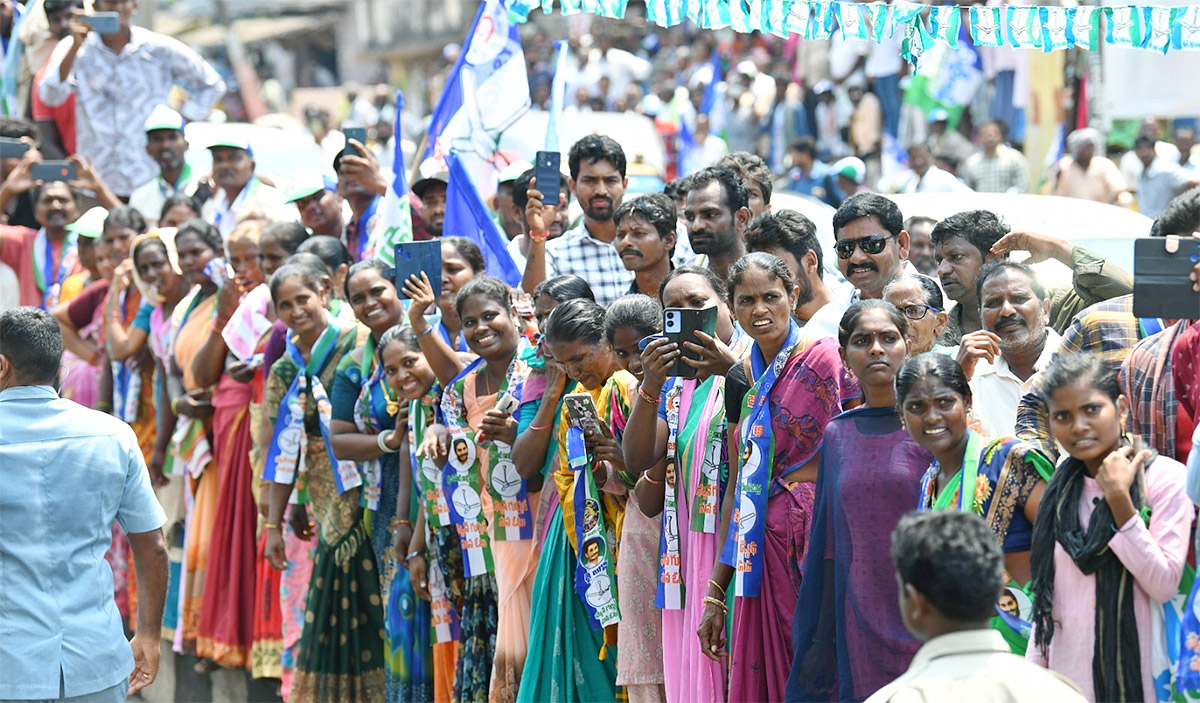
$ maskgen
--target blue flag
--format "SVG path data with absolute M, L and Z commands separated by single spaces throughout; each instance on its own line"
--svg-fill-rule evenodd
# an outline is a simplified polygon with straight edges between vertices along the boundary
M 520 284 L 522 273 L 517 267 L 507 249 L 506 241 L 464 168 L 458 154 L 452 150 L 446 156 L 449 175 L 449 182 L 446 194 L 446 210 L 443 230 L 447 235 L 462 236 L 472 240 L 481 250 L 485 259 L 487 273 L 515 287 Z
M 569 54 L 568 42 L 564 40 L 557 40 L 555 44 L 557 55 L 554 78 L 553 78 L 546 136 L 544 150 L 549 151 L 559 151 L 559 134 L 561 117 L 565 104 L 565 88 L 567 61 Z

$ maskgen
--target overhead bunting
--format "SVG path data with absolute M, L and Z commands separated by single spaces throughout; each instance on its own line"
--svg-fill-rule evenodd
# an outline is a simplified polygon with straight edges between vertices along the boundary
M 970 6 L 966 16 L 959 5 L 934 6 L 897 1 L 890 8 L 882 2 L 861 3 L 837 0 L 645 0 L 647 20 L 665 28 L 689 21 L 703 29 L 731 28 L 744 33 L 759 31 L 785 37 L 793 33 L 809 40 L 830 38 L 835 30 L 848 38 L 879 42 L 886 36 L 903 36 L 903 57 L 919 70 L 922 57 L 936 42 L 956 47 L 961 23 L 966 19 L 972 41 L 978 46 L 1038 49 L 1047 52 L 1076 48 L 1096 51 L 1102 38 L 1106 44 L 1158 52 L 1200 49 L 1200 5 L 1180 6 L 1041 7 L 1025 5 Z M 628 0 L 557 0 L 563 14 L 586 12 L 609 18 L 623 20 Z M 556 0 L 509 0 L 509 15 L 514 22 L 525 22 L 534 8 L 551 13 Z

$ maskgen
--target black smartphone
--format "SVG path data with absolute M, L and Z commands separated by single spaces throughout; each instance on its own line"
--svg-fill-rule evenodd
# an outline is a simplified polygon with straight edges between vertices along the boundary
M 431 284 L 435 297 L 440 295 L 442 279 L 442 263 L 441 242 L 437 240 L 427 241 L 403 242 L 396 245 L 394 271 L 396 289 L 401 298 L 407 298 L 403 292 L 404 283 L 410 276 L 425 273 Z
M 23 157 L 29 148 L 29 144 L 18 139 L 6 137 L 0 137 L 0 158 L 11 159 L 18 159 Z
M 78 17 L 90 25 L 94 31 L 100 34 L 117 34 L 120 30 L 120 20 L 117 12 L 97 12 L 89 14 L 83 14 Z
M 561 154 L 556 151 L 537 151 L 535 159 L 535 167 L 536 189 L 542 194 L 544 205 L 555 207 L 559 206 L 561 186 Z
M 699 355 L 686 349 L 683 345 L 684 341 L 696 344 L 703 344 L 696 335 L 696 331 L 702 331 L 711 336 L 715 336 L 717 310 L 716 305 L 701 309 L 685 308 L 668 308 L 664 310 L 663 334 L 680 348 L 682 355 L 669 372 L 671 376 L 686 378 L 695 378 L 698 370 L 682 362 L 684 357 L 699 361 Z
M 1138 238 L 1134 244 L 1134 267 L 1133 314 L 1138 317 L 1158 317 L 1170 319 L 1196 319 L 1200 314 L 1200 293 L 1193 290 L 1189 275 L 1200 259 L 1200 238 L 1185 236 Z
M 76 165 L 67 161 L 44 161 L 32 164 L 31 173 L 32 180 L 45 182 L 58 181 L 72 181 L 76 179 Z
M 345 138 L 345 153 L 349 155 L 362 156 L 358 149 L 350 144 L 350 140 L 352 139 L 366 146 L 366 129 L 362 127 L 345 127 L 341 129 Z

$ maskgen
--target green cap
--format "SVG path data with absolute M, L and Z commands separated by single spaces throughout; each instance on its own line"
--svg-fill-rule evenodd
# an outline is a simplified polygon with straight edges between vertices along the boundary
M 212 149 L 220 147 L 235 148 L 245 150 L 253 158 L 253 152 L 249 143 L 247 140 L 234 137 L 225 137 L 217 140 L 206 147 Z
M 108 211 L 104 208 L 96 206 L 90 209 L 81 216 L 73 223 L 66 226 L 67 230 L 85 238 L 96 239 L 102 236 L 104 222 L 108 215 Z

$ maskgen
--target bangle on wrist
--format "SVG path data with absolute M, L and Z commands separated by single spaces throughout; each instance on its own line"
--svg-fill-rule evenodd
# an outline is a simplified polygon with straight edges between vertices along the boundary
M 645 401 L 651 405 L 658 406 L 661 401 L 660 397 L 649 394 L 639 385 L 637 389 L 638 395 Z
M 704 599 L 704 603 L 706 604 L 715 606 L 721 609 L 723 612 L 728 613 L 728 606 L 722 601 L 712 596 L 706 596 Z
M 377 445 L 381 452 L 388 453 L 397 453 L 400 449 L 393 449 L 385 442 L 394 435 L 394 430 L 391 431 L 382 432 L 377 435 Z
M 530 231 L 529 236 L 533 241 L 540 242 L 544 242 L 548 240 L 549 236 L 549 232 L 534 232 Z
M 543 431 L 549 429 L 554 422 L 552 421 L 540 426 L 531 424 L 528 426 L 527 430 L 532 431 Z
M 422 550 L 414 550 L 406 555 L 405 560 L 406 562 L 415 558 L 422 556 Z
M 415 338 L 419 339 L 431 333 L 433 330 L 432 326 L 427 326 L 425 330 L 415 333 Z
M 277 524 L 265 523 L 264 526 L 265 529 L 281 529 L 281 525 Z
M 719 591 L 722 598 L 726 596 L 726 589 L 721 587 L 715 580 L 710 578 L 707 583 Z
M 647 482 L 653 485 L 659 486 L 664 485 L 665 481 L 654 480 L 650 475 L 648 470 L 642 476 Z

